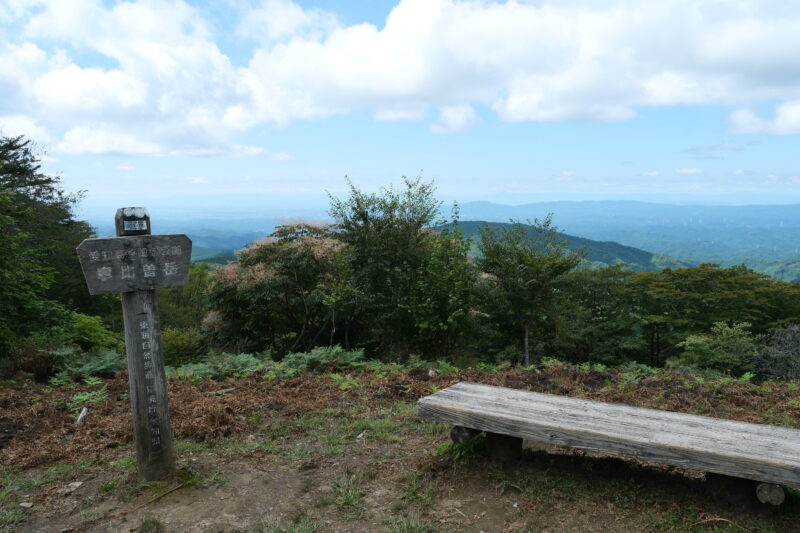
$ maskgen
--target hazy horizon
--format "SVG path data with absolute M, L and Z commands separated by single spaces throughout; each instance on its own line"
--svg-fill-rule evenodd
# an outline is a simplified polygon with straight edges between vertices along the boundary
M 121 204 L 110 201 L 92 203 L 85 201 L 78 205 L 77 215 L 93 224 L 112 225 L 116 208 L 135 206 L 147 207 L 154 218 L 173 222 L 182 219 L 189 221 L 207 219 L 238 220 L 267 218 L 272 219 L 307 218 L 328 219 L 329 197 L 321 195 L 283 195 L 279 200 L 273 195 L 255 196 L 219 195 L 190 201 L 176 198 L 146 199 Z M 797 205 L 800 209 L 800 198 L 782 202 L 744 202 L 716 203 L 699 201 L 673 202 L 654 199 L 608 198 L 563 198 L 555 195 L 550 199 L 515 202 L 498 198 L 461 200 L 438 195 L 443 204 L 443 211 L 446 215 L 454 200 L 461 206 L 483 202 L 499 206 L 519 207 L 537 204 L 625 202 L 681 207 L 705 207 L 792 206 Z M 333 196 L 345 197 L 348 191 L 341 191 Z

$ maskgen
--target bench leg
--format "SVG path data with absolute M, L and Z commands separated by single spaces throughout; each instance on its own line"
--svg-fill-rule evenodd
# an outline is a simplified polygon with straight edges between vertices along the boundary
M 768 503 L 775 506 L 781 505 L 785 499 L 785 492 L 782 486 L 770 483 L 758 483 L 756 487 L 756 496 L 760 502 L 766 504 Z
M 755 503 L 753 499 L 753 489 L 755 489 L 755 495 L 762 504 L 781 505 L 785 499 L 785 492 L 782 486 L 770 483 L 754 481 L 747 479 L 712 473 L 706 473 L 706 486 L 710 494 L 718 501 L 727 505 L 740 506 Z
M 450 436 L 452 441 L 456 444 L 463 444 L 467 442 L 479 434 L 481 432 L 478 430 L 461 426 L 455 426 L 451 429 Z
M 503 462 L 517 460 L 522 454 L 522 449 L 523 439 L 511 436 L 487 432 L 487 445 L 491 459 L 497 461 Z

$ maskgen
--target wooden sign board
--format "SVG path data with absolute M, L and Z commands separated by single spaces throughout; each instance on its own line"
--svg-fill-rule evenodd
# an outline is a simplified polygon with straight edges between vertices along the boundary
M 146 235 L 84 240 L 77 249 L 80 262 L 91 295 L 128 292 L 181 286 L 187 284 L 191 253 L 192 242 L 186 235 Z
M 139 207 L 118 209 L 115 219 L 118 238 L 87 239 L 78 246 L 77 251 L 90 294 L 121 293 L 129 379 L 129 387 L 133 418 L 133 431 L 140 476 L 147 481 L 164 480 L 175 471 L 173 440 L 168 406 L 167 383 L 156 293 L 155 289 L 180 286 L 187 283 L 191 254 L 191 240 L 184 235 L 150 235 L 150 219 L 146 209 Z

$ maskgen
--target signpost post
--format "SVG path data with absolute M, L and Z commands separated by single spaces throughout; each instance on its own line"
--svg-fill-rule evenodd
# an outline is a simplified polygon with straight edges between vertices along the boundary
M 147 481 L 161 480 L 175 471 L 175 461 L 167 395 L 167 388 L 156 294 L 156 288 L 174 287 L 186 284 L 191 256 L 191 240 L 184 235 L 151 235 L 150 220 L 146 208 L 122 208 L 117 210 L 115 219 L 117 238 L 86 239 L 76 248 L 90 294 L 121 293 L 128 368 L 130 397 L 133 414 L 133 430 L 140 476 Z

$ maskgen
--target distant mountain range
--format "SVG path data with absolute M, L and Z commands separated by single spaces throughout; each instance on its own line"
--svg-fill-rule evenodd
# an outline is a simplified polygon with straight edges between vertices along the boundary
M 583 249 L 585 253 L 584 258 L 588 263 L 598 267 L 623 263 L 633 270 L 638 271 L 656 271 L 666 268 L 679 268 L 689 265 L 662 254 L 655 254 L 633 247 L 623 245 L 610 241 L 597 241 L 567 234 L 563 234 L 569 249 Z M 464 234 L 472 239 L 472 253 L 477 255 L 477 237 L 482 226 L 488 223 L 483 221 L 462 221 L 461 226 Z M 490 222 L 489 226 L 496 230 L 500 230 L 510 227 L 510 223 Z
M 511 219 L 522 222 L 553 214 L 553 224 L 567 235 L 571 244 L 588 243 L 588 260 L 606 264 L 625 261 L 638 271 L 711 262 L 725 266 L 744 264 L 753 269 L 787 281 L 800 281 L 800 205 L 699 206 L 662 204 L 632 201 L 558 201 L 511 206 L 486 202 L 469 202 L 460 204 L 461 219 L 465 221 L 507 222 Z M 232 252 L 269 233 L 286 218 L 268 218 L 163 220 L 153 230 L 159 233 L 186 233 L 195 243 L 195 259 L 223 262 L 233 258 Z M 108 236 L 113 235 L 113 227 L 98 227 L 99 235 Z
M 481 202 L 469 202 L 461 205 L 461 217 L 466 220 L 507 221 L 511 219 L 522 221 L 545 217 L 552 212 L 554 224 L 564 232 L 596 240 L 616 242 L 691 262 L 739 263 L 748 261 L 793 259 L 800 256 L 800 205 L 700 206 L 684 206 L 628 201 L 593 201 L 565 202 L 546 202 L 512 206 Z

